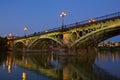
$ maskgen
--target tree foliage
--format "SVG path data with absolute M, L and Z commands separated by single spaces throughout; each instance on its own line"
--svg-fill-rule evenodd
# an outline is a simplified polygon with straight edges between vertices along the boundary
M 7 40 L 6 36 L 5 38 L 1 37 L 0 37 L 0 51 L 7 51 L 8 49 Z

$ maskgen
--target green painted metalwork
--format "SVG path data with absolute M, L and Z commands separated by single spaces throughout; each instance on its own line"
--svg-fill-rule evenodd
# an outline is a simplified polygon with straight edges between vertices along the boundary
M 120 34 L 120 12 L 119 12 L 117 13 L 116 13 L 100 17 L 96 18 L 94 18 L 94 22 L 89 22 L 91 23 L 87 22 L 90 20 L 88 20 L 81 22 L 68 25 L 64 26 L 64 29 L 59 28 L 51 30 L 49 30 L 46 32 L 42 32 L 38 34 L 34 35 L 28 35 L 28 37 L 24 37 L 17 39 L 14 40 L 14 45 L 19 44 L 17 43 L 21 43 L 23 44 L 29 48 L 35 44 L 37 44 L 37 41 L 40 41 L 42 39 L 49 39 L 54 41 L 63 46 L 71 47 L 76 46 L 85 47 L 96 44 L 104 40 L 114 36 Z M 65 42 L 65 38 L 67 41 L 66 45 Z

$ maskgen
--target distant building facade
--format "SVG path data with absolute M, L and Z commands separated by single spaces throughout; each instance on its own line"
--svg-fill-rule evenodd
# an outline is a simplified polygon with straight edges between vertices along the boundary
M 120 42 L 115 42 L 105 41 L 100 43 L 99 42 L 98 47 L 106 46 L 104 47 L 120 47 Z

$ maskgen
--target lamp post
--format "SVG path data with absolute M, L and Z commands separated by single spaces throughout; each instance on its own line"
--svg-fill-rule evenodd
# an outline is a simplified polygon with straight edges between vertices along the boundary
M 66 15 L 67 14 L 63 11 L 64 12 L 61 12 L 60 16 L 62 19 L 62 30 L 64 26 L 64 18 Z
M 28 30 L 27 27 L 25 27 L 23 28 L 25 37 L 26 37 L 26 31 Z
M 12 37 L 13 37 L 12 33 L 10 33 L 7 38 L 8 40 L 8 44 L 9 50 L 12 50 Z
M 28 29 L 29 28 L 25 27 L 22 29 L 24 30 L 25 40 L 25 44 L 27 44 L 27 36 L 26 32 Z M 26 48 L 27 48 L 27 47 L 26 46 Z M 24 48 L 23 47 L 23 49 L 24 49 Z

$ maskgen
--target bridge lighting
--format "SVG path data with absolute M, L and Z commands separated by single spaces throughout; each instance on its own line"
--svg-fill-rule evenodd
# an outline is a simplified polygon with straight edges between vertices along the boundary
M 28 30 L 27 27 L 25 27 L 23 28 L 24 32 L 24 33 L 26 37 L 26 31 Z
M 8 39 L 12 39 L 12 33 L 10 33 L 7 38 Z
M 12 33 L 10 33 L 9 36 L 10 38 L 12 35 Z
M 90 23 L 94 22 L 96 21 L 92 18 L 87 21 Z
M 66 13 L 65 12 L 61 12 L 60 17 L 62 17 L 66 16 Z
M 49 30 L 45 30 L 45 33 L 49 32 L 47 31 Z
M 27 27 L 24 27 L 24 31 L 27 31 L 28 30 Z
M 62 29 L 64 26 L 64 18 L 66 15 L 66 13 L 65 12 L 61 12 L 60 16 L 62 19 Z

